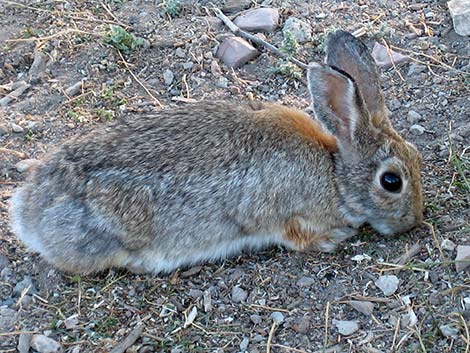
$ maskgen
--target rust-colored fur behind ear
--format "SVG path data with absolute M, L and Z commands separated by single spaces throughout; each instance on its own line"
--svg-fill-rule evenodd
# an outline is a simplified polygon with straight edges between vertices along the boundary
M 324 130 L 319 123 L 314 120 L 304 112 L 278 105 L 264 105 L 262 112 L 263 116 L 267 116 L 273 119 L 278 120 L 279 124 L 286 128 L 294 130 L 294 131 L 305 139 L 314 141 L 330 152 L 336 152 L 338 148 L 337 141 L 335 137 Z

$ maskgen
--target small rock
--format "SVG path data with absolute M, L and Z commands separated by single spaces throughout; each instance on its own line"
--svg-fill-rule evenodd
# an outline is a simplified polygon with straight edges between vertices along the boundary
M 258 314 L 254 314 L 250 316 L 250 319 L 252 323 L 256 324 L 260 324 L 262 321 L 262 320 L 261 316 L 257 315 Z
M 0 100 L 0 106 L 5 106 L 9 104 L 10 102 L 18 100 L 19 97 L 27 90 L 32 86 L 24 81 L 16 81 L 18 82 L 14 82 L 11 86 L 12 91 L 8 94 L 2 98 Z
M 3 135 L 4 135 L 8 134 L 10 130 L 9 129 L 5 124 L 0 124 L 0 136 Z
M 189 292 L 189 296 L 194 299 L 197 299 L 203 297 L 204 292 L 202 290 L 196 289 L 191 289 Z
M 31 347 L 35 350 L 40 353 L 52 353 L 61 352 L 61 347 L 59 343 L 52 339 L 44 335 L 34 334 L 31 340 Z
M 299 43 L 304 43 L 312 39 L 312 30 L 309 24 L 294 17 L 289 17 L 286 21 L 283 27 L 283 33 L 285 37 L 287 32 L 290 32 L 293 38 Z
M 9 308 L 0 307 L 0 332 L 8 332 L 12 331 L 17 323 L 18 316 L 18 312 Z
M 211 72 L 214 77 L 218 77 L 222 75 L 222 72 L 218 63 L 216 60 L 212 60 L 210 68 Z
M 209 312 L 212 311 L 212 298 L 211 291 L 209 290 L 205 290 L 203 296 L 203 302 L 204 310 L 205 312 Z
M 29 288 L 26 292 L 25 294 L 32 294 L 37 292 L 37 291 L 33 283 L 31 276 L 28 275 L 24 277 L 24 279 L 16 284 L 13 290 L 14 295 L 18 295 L 17 296 L 21 295 L 26 288 Z
M 236 17 L 234 21 L 235 25 L 236 25 L 243 30 L 257 32 L 255 31 L 273 32 L 277 28 L 279 19 L 279 13 L 278 9 L 274 8 L 259 8 L 257 9 L 250 10 Z
M 224 13 L 236 13 L 244 10 L 249 8 L 251 5 L 251 0 L 230 0 L 226 1 L 222 8 L 221 8 Z
M 465 310 L 466 310 L 470 311 L 470 297 L 465 297 L 464 299 L 463 297 L 464 307 L 465 305 Z
M 452 0 L 447 2 L 449 8 L 453 23 L 455 32 L 459 35 L 464 36 L 470 36 L 470 2 L 467 0 Z
M 44 72 L 46 70 L 46 66 L 48 57 L 48 55 L 39 50 L 35 50 L 34 55 L 34 59 L 32 64 L 29 70 L 29 75 L 31 82 L 33 82 L 37 81 Z
M 455 250 L 456 246 L 456 244 L 450 240 L 448 239 L 444 239 L 441 243 L 441 247 L 443 250 L 451 252 Z
M 297 280 L 296 285 L 300 287 L 309 287 L 315 283 L 316 282 L 315 278 L 304 276 Z
M 183 63 L 183 69 L 188 70 L 192 69 L 194 67 L 194 63 L 192 61 L 188 61 L 188 62 Z
M 186 56 L 186 51 L 180 47 L 178 47 L 175 51 L 175 55 L 179 58 L 185 58 Z
M 395 275 L 384 275 L 379 277 L 379 278 L 376 282 L 375 280 L 375 285 L 383 292 L 385 296 L 388 296 L 394 294 L 398 288 L 399 280 Z
M 66 89 L 65 92 L 67 96 L 72 97 L 77 95 L 81 93 L 82 91 L 83 83 L 82 79 Z
M 64 320 L 64 324 L 66 328 L 70 330 L 76 328 L 79 322 L 78 317 L 78 315 L 72 315 Z
M 229 83 L 229 80 L 226 78 L 222 76 L 220 77 L 219 77 L 216 83 L 216 86 L 220 88 L 227 88 Z
M 231 293 L 233 303 L 234 302 L 237 303 L 245 301 L 248 295 L 247 291 L 244 290 L 240 287 L 238 286 L 234 286 Z
M 391 111 L 395 111 L 401 107 L 401 103 L 400 100 L 396 99 L 397 98 L 392 98 L 389 102 L 388 106 Z
M 278 324 L 278 325 L 282 323 L 284 320 L 284 316 L 281 312 L 275 311 L 276 312 L 272 312 L 270 316 L 274 323 Z
M 292 329 L 296 332 L 305 334 L 309 332 L 310 328 L 310 319 L 308 316 L 304 316 L 298 320 L 292 325 Z
M 416 315 L 414 311 L 410 308 L 408 308 L 408 312 L 407 313 L 402 315 L 401 317 L 400 324 L 402 329 L 409 328 L 415 326 L 418 320 Z
M 399 53 L 395 52 L 376 42 L 374 46 L 372 51 L 372 55 L 377 65 L 382 68 L 387 69 L 393 66 L 393 64 L 398 65 L 402 63 L 406 62 L 410 60 L 410 58 Z
M 412 77 L 416 75 L 426 71 L 427 69 L 428 68 L 424 65 L 415 63 L 411 63 L 413 64 L 410 64 L 409 69 L 407 75 L 407 77 Z
M 21 173 L 26 172 L 32 168 L 40 164 L 40 161 L 35 159 L 26 159 L 19 161 L 15 166 L 16 170 Z
M 163 74 L 164 81 L 165 85 L 170 86 L 172 83 L 174 79 L 174 74 L 170 69 L 166 69 Z
M 217 29 L 222 26 L 223 22 L 218 17 L 212 16 L 205 16 L 204 19 L 207 23 L 210 28 L 213 29 Z
M 439 328 L 442 334 L 446 337 L 454 338 L 458 338 L 459 333 L 459 329 L 456 327 L 452 325 L 440 325 Z
M 410 132 L 417 135 L 421 135 L 424 134 L 425 130 L 425 129 L 422 125 L 416 124 L 415 124 L 410 127 Z
M 415 111 L 409 111 L 407 117 L 408 122 L 412 124 L 416 124 L 418 122 L 422 120 L 422 116 L 418 113 Z
M 470 265 L 470 245 L 460 245 L 458 246 L 457 247 L 457 254 L 455 259 L 456 263 L 456 268 L 457 272 L 463 271 L 466 267 Z
M 2 271 L 2 270 L 10 265 L 10 262 L 6 255 L 0 253 L 0 271 Z
M 317 19 L 324 19 L 329 16 L 325 13 L 322 12 L 315 15 L 316 20 Z
M 243 337 L 242 341 L 240 343 L 239 347 L 242 352 L 246 351 L 248 347 L 249 343 L 249 341 L 248 337 Z
M 20 126 L 20 125 L 13 123 L 11 123 L 11 128 L 14 133 L 23 133 L 24 131 L 23 127 Z
M 222 60 L 228 67 L 238 68 L 254 58 L 258 55 L 258 51 L 249 43 L 245 40 L 239 37 L 232 36 L 225 39 L 220 45 L 217 51 L 216 56 Z
M 358 323 L 355 321 L 351 321 L 333 320 L 333 324 L 337 327 L 338 331 L 341 335 L 346 336 L 350 335 L 357 331 L 359 327 Z
M 30 349 L 31 346 L 32 334 L 25 333 L 21 333 L 18 340 L 17 350 L 18 348 L 19 353 L 28 353 Z
M 373 304 L 375 303 L 364 301 L 355 301 L 353 300 L 348 302 L 349 305 L 359 312 L 367 316 L 371 316 L 373 310 L 375 305 Z

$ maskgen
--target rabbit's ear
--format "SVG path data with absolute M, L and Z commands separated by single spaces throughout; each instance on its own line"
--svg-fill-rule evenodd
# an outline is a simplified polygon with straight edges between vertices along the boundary
M 308 86 L 313 102 L 313 108 L 316 118 L 337 138 L 339 145 L 346 149 L 352 145 L 358 143 L 358 137 L 367 135 L 366 131 L 371 131 L 370 116 L 368 112 L 353 80 L 345 73 L 327 66 L 312 63 L 307 73 L 308 82 Z
M 347 31 L 338 30 L 328 34 L 327 41 L 326 60 L 326 64 L 345 72 L 354 80 L 364 100 L 366 106 L 371 116 L 372 122 L 376 127 L 380 128 L 381 123 L 388 123 L 386 116 L 386 109 L 380 85 L 377 67 L 366 45 Z

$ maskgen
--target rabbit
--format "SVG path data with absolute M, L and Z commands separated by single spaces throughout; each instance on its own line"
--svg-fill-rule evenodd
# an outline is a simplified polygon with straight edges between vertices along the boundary
M 360 226 L 367 223 L 384 236 L 406 231 L 422 222 L 421 156 L 416 147 L 402 138 L 391 126 L 380 87 L 377 69 L 366 46 L 348 32 L 339 30 L 328 35 L 326 64 L 311 64 L 307 73 L 308 87 L 312 100 L 313 115 L 274 103 L 262 102 L 243 103 L 230 101 L 199 102 L 120 122 L 66 142 L 34 168 L 28 182 L 14 193 L 11 200 L 10 211 L 12 231 L 32 250 L 38 252 L 50 263 L 64 272 L 86 274 L 112 268 L 124 268 L 137 273 L 166 273 L 198 263 L 223 259 L 247 249 L 255 250 L 278 244 L 297 251 L 332 251 L 343 241 L 355 235 Z

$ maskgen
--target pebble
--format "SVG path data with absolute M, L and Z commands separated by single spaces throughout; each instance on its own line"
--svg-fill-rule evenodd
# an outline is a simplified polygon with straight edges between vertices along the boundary
M 240 67 L 249 61 L 253 59 L 258 55 L 258 51 L 249 43 L 245 40 L 239 37 L 232 36 L 225 39 L 220 45 L 217 51 L 216 56 L 220 59 L 229 67 L 237 68 Z
M 178 47 L 175 51 L 175 55 L 179 58 L 185 58 L 186 56 L 186 51 L 180 47 Z
M 78 315 L 72 315 L 64 320 L 64 324 L 66 328 L 70 330 L 76 328 L 79 322 Z
M 34 55 L 34 59 L 28 73 L 30 78 L 31 83 L 32 82 L 36 82 L 44 72 L 46 70 L 46 66 L 48 57 L 48 55 L 39 50 L 35 50 Z
M 422 120 L 422 116 L 418 113 L 415 111 L 412 110 L 408 112 L 407 117 L 408 122 L 412 124 L 416 124 L 418 122 Z
M 463 297 L 464 307 L 465 305 L 465 310 L 470 310 L 470 297 L 465 297 L 464 299 Z
M 36 159 L 26 159 L 19 161 L 15 166 L 16 170 L 20 173 L 22 173 L 26 172 L 31 168 L 40 164 L 40 161 Z
M 457 254 L 455 260 L 456 261 L 457 261 L 455 265 L 456 267 L 457 272 L 463 271 L 466 267 L 470 265 L 470 245 L 460 245 L 458 246 L 457 247 Z
M 388 49 L 384 46 L 376 42 L 374 46 L 371 54 L 377 65 L 378 66 L 384 69 L 387 69 L 393 66 L 393 64 L 397 65 L 410 61 L 409 57 L 393 51 Z
M 427 69 L 428 68 L 424 65 L 415 63 L 411 63 L 413 64 L 410 64 L 407 75 L 409 77 L 411 77 L 426 71 Z
M 393 275 L 384 275 L 379 277 L 377 281 L 375 281 L 375 285 L 382 291 L 385 296 L 389 296 L 395 293 L 398 288 L 399 280 L 397 276 Z
M 292 325 L 292 329 L 297 332 L 299 333 L 303 333 L 304 334 L 309 332 L 311 324 L 310 322 L 310 318 L 308 316 L 304 316 L 299 319 Z
M 251 5 L 251 0 L 230 0 L 226 1 L 221 10 L 225 13 L 236 13 L 244 10 L 250 7 Z
M 222 77 L 219 77 L 216 83 L 216 86 L 220 88 L 227 88 L 229 83 L 229 81 L 226 77 L 220 76 Z
M 247 291 L 238 286 L 234 286 L 231 293 L 232 301 L 236 303 L 237 303 L 245 301 L 248 295 Z
M 15 123 L 11 123 L 11 128 L 14 133 L 22 133 L 24 132 L 24 128 L 19 125 Z
M 250 321 L 255 324 L 260 324 L 262 321 L 262 319 L 260 315 L 256 314 L 252 314 L 250 317 Z
M 286 21 L 283 27 L 283 33 L 285 37 L 287 32 L 290 32 L 293 38 L 299 43 L 304 43 L 312 39 L 312 30 L 309 24 L 294 17 L 289 17 Z
M 35 350 L 40 353 L 54 353 L 59 352 L 61 351 L 61 347 L 59 343 L 52 339 L 44 335 L 42 335 L 34 334 L 31 340 L 31 347 Z
M 443 250 L 451 252 L 455 250 L 456 246 L 456 244 L 450 240 L 448 239 L 444 239 L 441 243 L 441 247 Z
M 257 32 L 255 31 L 273 32 L 277 28 L 279 20 L 279 10 L 275 8 L 258 8 L 243 13 L 235 18 L 234 23 L 236 25 L 243 30 Z
M 371 302 L 365 301 L 355 301 L 353 300 L 348 302 L 349 305 L 359 312 L 367 316 L 371 316 L 372 313 L 375 305 Z
M 346 336 L 350 335 L 357 331 L 359 328 L 357 321 L 349 321 L 337 320 L 333 320 L 333 324 L 337 327 L 338 331 L 341 335 Z
M 170 69 L 166 69 L 163 74 L 164 81 L 165 85 L 170 86 L 173 82 L 174 78 L 174 74 Z
M 32 335 L 33 334 L 24 333 L 20 334 L 18 341 L 17 349 L 19 353 L 28 353 L 30 349 L 31 345 Z
M 401 101 L 395 98 L 390 100 L 388 106 L 391 111 L 394 111 L 400 108 L 401 106 Z
M 461 36 L 470 36 L 470 2 L 467 0 L 452 0 L 447 2 L 449 8 L 453 23 L 454 29 L 457 34 Z
M 246 351 L 248 347 L 249 343 L 249 338 L 247 337 L 243 337 L 242 341 L 240 343 L 239 347 L 242 352 Z
M 315 283 L 316 282 L 315 278 L 311 277 L 303 276 L 297 280 L 296 285 L 300 287 L 309 287 Z
M 31 276 L 28 275 L 24 277 L 24 279 L 16 284 L 13 290 L 13 294 L 18 296 L 22 294 L 23 290 L 24 290 L 29 287 L 28 292 L 27 290 L 26 294 L 32 294 L 37 292 L 37 291 L 32 280 Z
M 445 337 L 456 338 L 458 337 L 459 333 L 459 329 L 456 327 L 452 325 L 440 325 L 439 328 L 441 332 Z
M 222 72 L 218 63 L 216 60 L 212 60 L 210 67 L 211 72 L 214 77 L 218 77 L 221 76 Z
M 83 81 L 81 80 L 71 86 L 66 89 L 65 90 L 66 95 L 70 97 L 76 96 L 77 95 L 82 92 Z
M 425 130 L 425 129 L 422 125 L 416 124 L 415 124 L 410 127 L 410 132 L 417 135 L 421 135 L 424 134 Z
M 189 296 L 194 299 L 197 299 L 203 297 L 204 293 L 202 290 L 196 289 L 191 289 L 189 292 Z
M 0 253 L 0 271 L 9 266 L 10 264 L 10 262 L 6 255 Z
M 273 312 L 272 312 L 270 316 L 274 323 L 278 324 L 278 325 L 282 323 L 284 320 L 284 316 L 281 312 L 275 311 Z
M 188 62 L 183 63 L 183 69 L 188 70 L 192 69 L 194 67 L 194 63 L 192 61 L 188 61 Z

